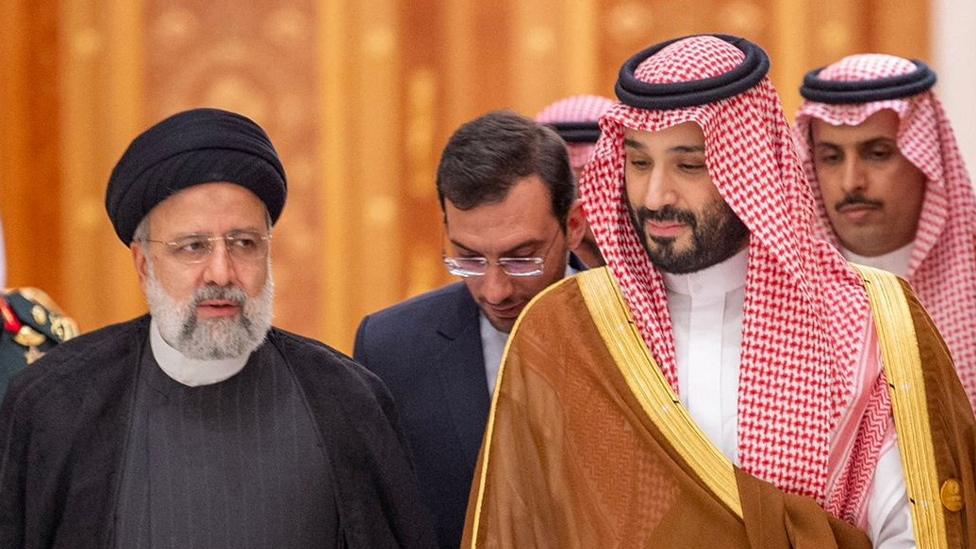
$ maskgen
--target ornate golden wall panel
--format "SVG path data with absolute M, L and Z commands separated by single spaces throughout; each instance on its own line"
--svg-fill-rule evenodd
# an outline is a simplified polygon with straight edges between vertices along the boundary
M 142 50 L 143 34 L 140 2 L 125 0 L 61 0 L 60 5 L 61 69 L 57 75 L 61 93 L 61 192 L 52 196 L 60 199 L 64 214 L 61 235 L 62 262 L 59 266 L 65 298 L 63 306 L 86 330 L 130 318 L 145 311 L 129 253 L 115 235 L 104 209 L 105 188 L 112 167 L 133 136 L 142 128 L 143 97 L 142 92 Z
M 62 183 L 59 163 L 61 138 L 58 125 L 52 122 L 59 118 L 58 72 L 60 39 L 58 31 L 59 14 L 57 0 L 0 2 L 0 83 L 0 210 L 7 233 L 8 286 L 31 285 L 44 288 L 59 301 L 64 299 L 59 268 L 62 262 L 61 231 L 63 224 L 61 204 L 56 194 Z
M 104 213 L 103 199 L 108 173 L 127 143 L 145 126 L 174 111 L 195 106 L 215 106 L 241 111 L 264 125 L 276 143 L 289 175 L 289 203 L 275 232 L 274 263 L 278 294 L 276 324 L 349 349 L 361 316 L 451 280 L 441 265 L 442 226 L 435 188 L 436 167 L 443 144 L 458 125 L 491 109 L 511 108 L 530 115 L 554 99 L 579 92 L 611 95 L 618 68 L 629 55 L 656 41 L 697 31 L 741 34 L 765 46 L 773 59 L 772 77 L 791 116 L 799 101 L 795 92 L 805 71 L 856 51 L 874 50 L 927 58 L 929 9 L 927 0 L 849 2 L 845 0 L 555 0 L 523 1 L 261 0 L 244 3 L 225 0 L 8 0 L 0 8 L 0 101 L 0 202 L 6 230 L 11 283 L 45 286 L 88 329 L 126 319 L 144 310 L 127 250 L 117 242 Z

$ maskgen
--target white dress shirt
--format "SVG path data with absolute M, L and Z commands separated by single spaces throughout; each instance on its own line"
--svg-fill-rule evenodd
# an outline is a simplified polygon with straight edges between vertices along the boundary
M 228 379 L 243 369 L 251 353 L 239 357 L 226 359 L 202 360 L 188 358 L 167 343 L 160 334 L 156 321 L 152 319 L 150 325 L 150 344 L 153 355 L 160 368 L 172 379 L 184 385 L 192 387 L 214 384 Z
M 489 394 L 489 398 L 492 398 L 502 357 L 509 334 L 496 329 L 483 313 L 479 313 L 480 331 L 484 361 Z
M 859 264 L 891 272 L 903 278 L 907 276 L 908 269 L 911 257 L 914 247 L 914 241 L 903 247 L 883 255 L 872 257 L 861 256 L 845 248 L 841 248 L 841 252 L 848 261 Z
M 673 326 L 680 399 L 698 425 L 727 458 L 738 464 L 738 388 L 743 310 L 748 248 L 723 262 L 697 272 L 679 275 L 664 273 L 664 281 L 667 289 L 668 307 Z M 888 549 L 914 548 L 909 504 L 897 444 L 882 453 L 869 494 L 868 514 L 869 536 L 877 547 Z

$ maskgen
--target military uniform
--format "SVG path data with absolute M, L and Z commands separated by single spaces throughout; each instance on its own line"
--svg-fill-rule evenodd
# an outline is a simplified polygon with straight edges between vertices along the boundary
M 4 326 L 0 334 L 0 395 L 5 394 L 8 382 L 12 376 L 41 357 L 52 347 L 77 335 L 78 329 L 74 320 L 64 315 L 47 294 L 35 288 L 6 289 L 0 296 L 0 315 Z

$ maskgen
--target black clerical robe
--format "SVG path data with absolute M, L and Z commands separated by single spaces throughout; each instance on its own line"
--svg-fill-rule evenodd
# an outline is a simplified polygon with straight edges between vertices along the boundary
M 150 351 L 148 343 L 149 316 L 87 334 L 57 348 L 13 380 L 0 409 L 0 548 L 113 547 L 123 466 L 141 357 Z M 273 347 L 293 374 L 314 421 L 325 452 L 337 507 L 341 544 L 350 547 L 432 547 L 436 546 L 428 515 L 420 502 L 412 468 L 401 437 L 393 402 L 382 383 L 348 358 L 322 344 L 273 328 L 264 345 Z M 323 540 L 321 547 L 332 547 L 334 540 Z
M 143 353 L 129 434 L 116 515 L 115 546 L 120 549 L 175 547 L 218 549 L 264 548 L 297 549 L 339 545 L 336 502 L 325 450 L 293 374 L 273 345 L 263 345 L 251 354 L 243 368 L 228 379 L 207 385 L 187 386 L 168 376 L 151 353 Z

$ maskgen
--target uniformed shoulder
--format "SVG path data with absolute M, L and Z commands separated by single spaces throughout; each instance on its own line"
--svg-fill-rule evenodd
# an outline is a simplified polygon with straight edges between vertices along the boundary
M 26 287 L 7 291 L 4 295 L 4 299 L 9 306 L 9 311 L 15 315 L 17 322 L 56 342 L 63 342 L 78 335 L 78 327 L 74 320 L 63 313 L 61 309 L 48 294 L 36 288 Z
M 34 364 L 18 373 L 11 382 L 6 398 L 19 399 L 28 396 L 32 399 L 40 398 L 46 393 L 61 387 L 79 387 L 83 382 L 108 368 L 117 368 L 120 361 L 129 358 L 148 338 L 149 317 L 147 315 L 127 322 L 108 326 L 74 338 L 53 348 Z
M 75 321 L 64 314 L 54 301 L 44 292 L 35 288 L 20 288 L 7 290 L 0 297 L 0 318 L 2 325 L 0 332 L 0 393 L 6 386 L 7 380 L 17 372 L 34 363 L 57 345 L 77 335 L 78 331 Z

